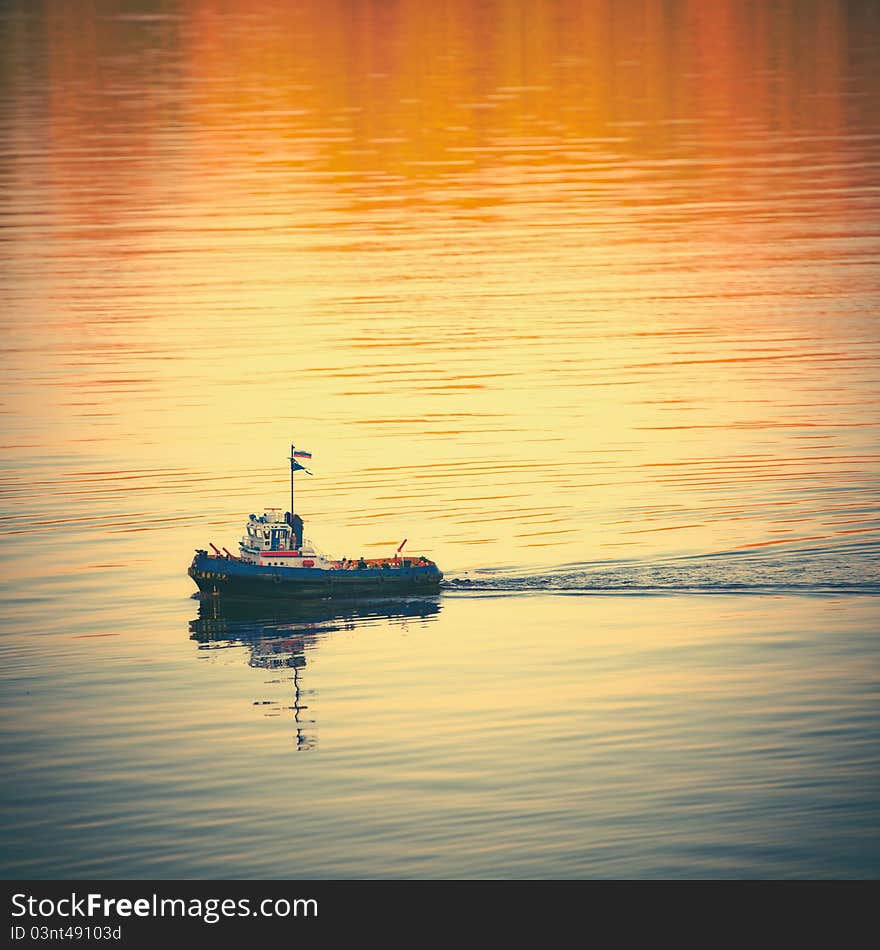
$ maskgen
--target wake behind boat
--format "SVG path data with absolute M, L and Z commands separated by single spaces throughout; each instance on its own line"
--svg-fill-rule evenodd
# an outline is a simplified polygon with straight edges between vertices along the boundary
M 214 554 L 198 548 L 188 571 L 203 596 L 240 600 L 305 598 L 411 592 L 427 592 L 437 590 L 443 577 L 436 564 L 423 555 L 416 558 L 402 556 L 403 542 L 392 557 L 350 560 L 328 558 L 303 536 L 304 523 L 294 508 L 294 475 L 297 470 L 310 474 L 300 460 L 311 458 L 311 452 L 297 451 L 291 444 L 291 510 L 282 514 L 281 509 L 268 508 L 260 515 L 250 514 L 239 547 L 239 556 L 210 544 Z

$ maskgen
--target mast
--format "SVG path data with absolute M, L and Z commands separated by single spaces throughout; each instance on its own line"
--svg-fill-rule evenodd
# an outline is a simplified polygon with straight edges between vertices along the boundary
M 290 450 L 290 512 L 291 522 L 295 513 L 294 502 L 294 475 L 297 465 L 294 456 L 294 445 L 291 443 Z

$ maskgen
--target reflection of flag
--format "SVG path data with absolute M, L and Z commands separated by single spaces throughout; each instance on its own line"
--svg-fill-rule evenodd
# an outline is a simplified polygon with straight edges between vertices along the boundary
M 299 450 L 295 450 L 292 455 L 296 458 L 300 458 L 311 459 L 313 454 L 310 452 Z

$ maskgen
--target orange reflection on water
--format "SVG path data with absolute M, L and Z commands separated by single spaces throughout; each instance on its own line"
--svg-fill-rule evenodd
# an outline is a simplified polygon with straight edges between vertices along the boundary
M 279 3 L 181 3 L 144 16 L 57 4 L 12 17 L 8 104 L 13 182 L 8 372 L 17 414 L 6 441 L 20 453 L 46 443 L 88 454 L 85 470 L 187 471 L 221 525 L 284 490 L 276 449 L 294 437 L 321 451 L 324 478 L 304 494 L 331 547 L 372 548 L 417 526 L 431 549 L 456 561 L 477 547 L 488 561 L 553 554 L 573 560 L 644 537 L 639 551 L 725 550 L 773 539 L 785 481 L 810 529 L 802 536 L 837 537 L 826 516 L 844 485 L 858 510 L 876 479 L 877 332 L 871 304 L 875 291 L 878 80 L 871 66 L 870 13 L 844 4 L 744 3 Z M 180 516 L 171 477 L 155 486 L 154 518 L 144 521 L 140 493 L 111 525 L 167 525 Z M 81 523 L 102 523 L 106 513 L 80 512 Z

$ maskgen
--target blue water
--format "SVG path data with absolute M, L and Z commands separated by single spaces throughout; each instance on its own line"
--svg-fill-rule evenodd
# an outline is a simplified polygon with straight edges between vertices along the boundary
M 878 871 L 878 657 L 877 598 L 863 595 L 671 594 L 660 596 L 454 592 L 385 604 L 329 605 L 282 615 L 232 613 L 186 600 L 135 614 L 129 609 L 102 625 L 103 635 L 71 633 L 5 640 L 3 758 L 8 770 L 4 789 L 3 874 L 33 877 L 547 877 L 874 877 Z

